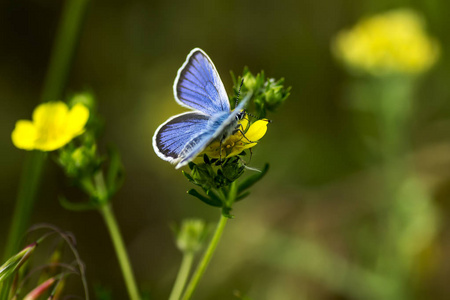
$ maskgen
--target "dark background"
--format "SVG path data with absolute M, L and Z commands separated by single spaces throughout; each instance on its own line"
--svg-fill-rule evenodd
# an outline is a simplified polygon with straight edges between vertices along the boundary
M 200 299 L 232 299 L 235 289 L 254 299 L 351 299 L 351 291 L 339 288 L 339 269 L 332 269 L 314 249 L 308 252 L 302 243 L 311 243 L 360 266 L 365 247 L 356 248 L 352 241 L 363 233 L 358 229 L 373 221 L 369 212 L 379 186 L 376 174 L 377 160 L 371 156 L 356 133 L 361 129 L 354 111 L 347 106 L 346 88 L 353 79 L 335 61 L 330 52 L 330 42 L 338 31 L 350 26 L 363 16 L 398 7 L 411 7 L 426 17 L 428 32 L 441 42 L 442 56 L 437 65 L 418 82 L 412 132 L 414 168 L 430 191 L 439 217 L 439 228 L 424 254 L 417 258 L 419 266 L 412 290 L 413 299 L 445 299 L 449 293 L 450 209 L 450 87 L 450 61 L 446 53 L 450 42 L 448 14 L 450 3 L 436 0 L 410 1 L 327 1 L 323 0 L 281 1 L 99 1 L 90 4 L 65 94 L 89 89 L 96 95 L 100 112 L 106 121 L 101 150 L 112 143 L 120 150 L 126 171 L 126 181 L 113 203 L 140 286 L 156 299 L 166 298 L 180 262 L 180 256 L 173 243 L 169 224 L 188 217 L 200 217 L 214 223 L 220 213 L 184 193 L 190 186 L 180 172 L 154 154 L 151 141 L 154 130 L 170 116 L 185 111 L 173 100 L 172 85 L 177 71 L 192 48 L 201 47 L 212 58 L 229 92 L 232 85 L 229 70 L 239 74 L 246 65 L 255 73 L 263 69 L 269 77 L 285 77 L 287 86 L 292 86 L 291 96 L 278 113 L 269 116 L 273 121 L 266 135 L 254 152 L 251 166 L 260 167 L 268 161 L 272 167 L 264 181 L 253 189 L 252 196 L 234 207 L 235 220 L 230 221 L 218 250 L 196 295 Z M 12 146 L 10 135 L 17 119 L 28 119 L 38 102 L 62 6 L 60 1 L 31 0 L 27 1 L 3 1 L 0 5 L 0 213 L 0 245 L 4 244 L 15 201 L 19 180 L 26 153 Z M 57 196 L 63 194 L 72 199 L 84 197 L 73 188 L 51 158 L 47 163 L 31 223 L 47 222 L 74 233 L 77 238 L 81 257 L 86 263 L 89 283 L 112 290 L 115 299 L 126 299 L 126 294 L 115 255 L 104 225 L 96 212 L 77 213 L 64 210 L 58 203 Z M 80 293 L 78 279 L 73 277 L 71 290 Z

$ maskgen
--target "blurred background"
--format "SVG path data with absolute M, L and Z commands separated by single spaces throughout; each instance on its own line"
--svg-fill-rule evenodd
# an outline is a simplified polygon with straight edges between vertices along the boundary
M 446 54 L 450 43 L 448 14 L 450 3 L 436 0 L 397 1 L 377 0 L 228 1 L 105 1 L 97 0 L 90 3 L 66 91 L 67 95 L 88 89 L 95 94 L 105 125 L 102 149 L 112 144 L 119 148 L 126 171 L 125 183 L 113 202 L 140 287 L 154 299 L 167 298 L 182 257 L 175 247 L 169 225 L 189 217 L 199 217 L 215 223 L 221 213 L 184 193 L 191 187 L 179 170 L 158 158 L 153 151 L 151 139 L 156 128 L 170 116 L 186 110 L 174 102 L 172 86 L 177 71 L 192 48 L 200 47 L 212 58 L 228 92 L 232 86 L 230 70 L 240 75 L 245 65 L 254 73 L 264 70 L 268 77 L 285 78 L 286 86 L 292 86 L 291 96 L 277 113 L 267 116 L 273 120 L 265 137 L 254 151 L 251 166 L 259 168 L 269 161 L 271 169 L 262 182 L 253 189 L 251 196 L 234 207 L 235 219 L 230 221 L 217 252 L 195 295 L 195 299 L 237 299 L 245 296 L 255 299 L 447 299 L 449 294 L 450 261 L 446 258 L 450 250 L 450 84 L 450 59 Z M 395 188 L 395 197 L 388 197 L 382 192 L 386 182 L 382 167 L 384 163 L 375 150 L 381 144 L 377 115 L 354 104 L 354 99 L 377 102 L 375 94 L 354 93 L 362 79 L 346 71 L 332 56 L 331 42 L 340 30 L 351 27 L 362 17 L 400 7 L 412 8 L 424 17 L 428 33 L 439 41 L 442 55 L 434 67 L 414 81 L 412 110 L 405 139 L 409 147 L 398 155 L 406 160 L 408 173 Z M 62 5 L 61 1 L 35 0 L 15 1 L 0 2 L 0 100 L 0 250 L 5 242 L 26 152 L 14 148 L 10 136 L 17 119 L 29 119 L 38 102 Z M 48 222 L 75 234 L 91 287 L 111 292 L 114 299 L 126 299 L 126 291 L 106 228 L 95 211 L 79 213 L 63 210 L 58 201 L 58 194 L 76 199 L 84 196 L 73 188 L 53 161 L 48 159 L 31 223 Z M 74 277 L 70 289 L 79 294 L 81 286 Z

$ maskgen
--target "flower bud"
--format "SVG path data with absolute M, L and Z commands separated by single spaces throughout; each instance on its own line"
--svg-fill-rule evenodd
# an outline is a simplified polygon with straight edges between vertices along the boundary
M 195 252 L 199 250 L 202 246 L 207 234 L 207 228 L 206 224 L 203 220 L 197 219 L 187 219 L 182 222 L 181 227 L 177 230 L 176 235 L 176 244 L 179 250 L 183 252 Z
M 196 184 L 200 186 L 206 190 L 209 190 L 216 187 L 215 180 L 214 182 L 215 174 L 215 173 L 211 165 L 205 164 L 198 164 L 194 165 L 192 170 L 191 175 L 195 183 Z
M 249 71 L 247 71 L 243 77 L 243 86 L 244 86 L 246 90 L 252 91 L 256 89 L 257 87 L 257 80 L 253 74 Z
M 91 145 L 84 145 L 76 148 L 72 147 L 67 147 L 61 151 L 58 159 L 58 163 L 62 166 L 64 170 L 69 177 L 78 177 L 85 173 L 89 173 L 91 171 L 96 168 L 99 163 L 99 159 L 96 155 L 96 145 L 95 144 Z
M 84 92 L 86 93 L 79 93 L 74 95 L 69 101 L 69 106 L 72 107 L 79 103 L 83 104 L 86 107 L 91 111 L 94 111 L 96 105 L 94 96 L 90 93 L 88 92 Z
M 39 299 L 40 295 L 41 296 L 48 291 L 51 286 L 55 283 L 56 279 L 54 278 L 49 278 L 49 279 L 42 283 L 34 289 L 23 298 L 25 300 L 34 300 Z

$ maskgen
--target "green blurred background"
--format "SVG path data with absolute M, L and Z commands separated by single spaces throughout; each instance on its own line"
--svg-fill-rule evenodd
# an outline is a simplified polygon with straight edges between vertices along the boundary
M 251 166 L 260 167 L 269 161 L 271 169 L 263 182 L 253 189 L 252 196 L 234 207 L 235 219 L 230 222 L 217 252 L 196 294 L 196 299 L 234 299 L 233 294 L 247 295 L 252 299 L 388 299 L 383 290 L 393 299 L 447 299 L 449 294 L 450 262 L 447 258 L 450 248 L 450 97 L 450 60 L 447 55 L 450 3 L 441 0 L 403 1 L 328 1 L 322 0 L 282 1 L 103 1 L 95 0 L 90 4 L 65 94 L 89 89 L 96 95 L 100 111 L 106 122 L 102 148 L 113 143 L 120 150 L 126 171 L 126 183 L 113 201 L 139 284 L 154 299 L 164 299 L 168 295 L 181 259 L 174 245 L 169 224 L 187 217 L 200 217 L 214 223 L 220 213 L 184 193 L 190 186 L 180 172 L 156 156 L 151 141 L 154 130 L 171 115 L 185 111 L 173 99 L 172 85 L 177 71 L 192 48 L 201 47 L 212 58 L 229 93 L 232 85 L 229 70 L 239 74 L 246 65 L 254 74 L 263 69 L 269 77 L 285 77 L 287 86 L 292 86 L 291 96 L 278 113 L 269 116 L 273 121 L 265 137 L 254 151 Z M 386 215 L 391 208 L 388 203 L 380 208 L 382 179 L 379 170 L 380 161 L 368 147 L 364 138 L 373 134 L 376 121 L 372 115 L 349 106 L 349 88 L 356 79 L 347 74 L 331 56 L 329 43 L 338 31 L 352 25 L 363 16 L 398 7 L 410 7 L 422 14 L 427 22 L 428 32 L 441 42 L 442 56 L 437 65 L 417 82 L 411 130 L 411 151 L 405 153 L 421 185 L 427 192 L 428 202 L 401 200 L 406 211 L 400 224 L 416 224 L 412 239 L 419 250 L 411 259 L 407 274 L 392 272 L 380 266 L 384 257 L 393 253 L 373 250 L 386 240 L 402 243 Z M 26 152 L 12 146 L 10 135 L 16 120 L 30 118 L 32 110 L 38 103 L 53 40 L 62 8 L 62 1 L 34 0 L 23 1 L 3 0 L 0 4 L 0 97 L 1 101 L 0 120 L 0 248 L 4 245 Z M 106 229 L 96 212 L 77 213 L 63 210 L 56 196 L 63 194 L 73 200 L 84 196 L 69 184 L 53 161 L 48 159 L 33 216 L 33 223 L 48 222 L 75 234 L 91 287 L 100 286 L 112 292 L 115 299 L 126 299 L 126 292 Z M 414 239 L 414 234 L 431 227 L 428 239 Z M 73 277 L 71 288 L 75 294 L 81 292 L 79 282 Z M 388 264 L 401 263 L 402 255 Z

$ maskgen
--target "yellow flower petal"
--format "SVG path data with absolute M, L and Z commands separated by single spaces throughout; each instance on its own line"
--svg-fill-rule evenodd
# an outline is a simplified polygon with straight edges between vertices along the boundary
M 35 148 L 42 151 L 52 151 L 60 148 L 67 144 L 74 137 L 67 135 L 58 135 L 48 139 L 40 139 L 36 141 Z
M 25 120 L 20 120 L 16 122 L 15 130 L 14 128 L 11 136 L 13 144 L 18 148 L 26 150 L 33 150 L 34 146 L 37 136 L 37 132 L 35 127 L 31 121 Z
M 245 136 L 243 136 L 241 132 L 237 132 L 233 135 L 228 138 L 222 145 L 222 150 L 221 150 L 219 141 L 214 141 L 205 149 L 203 153 L 207 154 L 210 158 L 224 158 L 238 155 L 240 153 L 246 149 L 253 147 L 258 144 L 256 142 L 264 136 L 267 130 L 267 125 L 269 121 L 266 119 L 262 119 L 264 120 L 259 120 L 249 126 L 251 127 L 245 132 Z M 244 131 L 248 125 L 248 120 L 240 120 L 240 124 L 244 126 Z
M 253 142 L 257 141 L 263 137 L 267 131 L 267 128 L 268 120 L 264 119 L 263 120 L 259 120 L 252 124 L 245 134 L 245 137 L 249 140 Z
M 68 133 L 72 133 L 74 136 L 82 133 L 85 126 L 89 118 L 89 111 L 87 107 L 82 104 L 78 103 L 70 110 L 68 114 L 67 125 L 67 129 Z
M 240 119 L 239 123 L 241 126 L 241 130 L 245 131 L 247 129 L 248 125 L 248 120 L 249 119 L 245 118 L 241 120 Z
M 246 144 L 241 147 L 240 148 L 240 152 L 241 152 L 246 149 L 251 148 L 257 145 L 257 143 L 248 143 L 250 144 Z
M 58 101 L 56 102 L 49 102 L 41 104 L 34 110 L 33 115 L 33 122 L 37 128 L 45 128 L 50 126 L 53 127 L 60 127 L 65 122 L 68 112 L 68 107 L 64 102 Z
M 249 144 L 244 144 L 240 146 L 234 147 L 232 148 L 231 152 L 228 153 L 227 157 L 235 156 L 239 154 L 243 151 L 252 147 L 256 146 L 258 144 L 256 143 L 251 143 Z
M 241 148 L 236 147 L 232 148 L 231 152 L 230 152 L 224 157 L 230 157 L 235 156 L 241 153 L 244 150 Z
M 25 121 L 20 126 L 16 126 L 16 130 L 12 133 L 13 143 L 19 148 L 29 150 L 35 149 L 43 151 L 52 151 L 62 147 L 72 140 L 76 136 L 80 134 L 84 131 L 84 127 L 89 117 L 89 110 L 82 104 L 75 105 L 70 111 L 64 102 L 59 101 L 57 102 L 50 102 L 39 105 L 33 112 L 33 122 Z
M 377 76 L 393 73 L 418 74 L 425 71 L 435 64 L 440 54 L 440 47 L 437 41 L 429 36 L 426 31 L 424 21 L 421 17 L 412 10 L 404 9 L 399 9 L 366 18 L 362 20 L 351 29 L 342 31 L 338 34 L 334 42 L 333 47 L 334 54 L 345 63 L 352 68 L 356 68 Z

